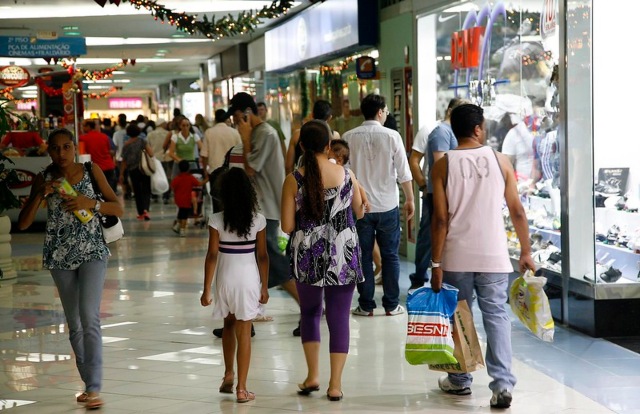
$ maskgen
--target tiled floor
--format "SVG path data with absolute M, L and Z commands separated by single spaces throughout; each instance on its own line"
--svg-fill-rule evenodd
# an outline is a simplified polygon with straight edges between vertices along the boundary
M 351 348 L 343 378 L 345 398 L 342 402 L 329 402 L 323 396 L 328 380 L 328 352 L 325 341 L 322 348 L 321 392 L 309 397 L 297 396 L 296 383 L 303 381 L 306 371 L 300 340 L 290 335 L 299 318 L 295 303 L 280 290 L 272 290 L 267 312 L 275 321 L 255 323 L 257 334 L 253 341 L 249 386 L 257 395 L 256 402 L 237 405 L 232 395 L 219 394 L 217 390 L 223 374 L 220 340 L 211 336 L 211 329 L 221 324 L 210 319 L 210 308 L 202 308 L 199 302 L 207 237 L 206 230 L 191 227 L 186 238 L 178 238 L 170 229 L 174 209 L 153 203 L 152 222 L 137 222 L 129 201 L 125 223 L 127 236 L 113 247 L 102 308 L 105 355 L 103 394 L 106 404 L 101 411 L 111 413 L 284 413 L 297 411 L 311 413 L 418 413 L 492 412 L 489 406 L 488 376 L 485 371 L 476 372 L 472 396 L 458 397 L 442 394 L 436 385 L 439 373 L 405 363 L 403 352 L 406 316 L 353 317 L 351 321 Z M 531 335 L 513 319 L 514 371 L 519 380 L 510 413 L 640 413 L 640 356 L 605 340 L 594 339 L 557 326 L 555 343 L 543 343 Z M 18 280 L 2 281 L 0 289 L 0 409 L 16 413 L 66 413 L 84 409 L 75 403 L 74 395 L 82 389 L 70 352 L 62 311 L 50 274 L 40 271 L 21 271 Z M 41 254 L 42 233 L 33 232 L 13 235 L 14 258 L 22 259 Z M 401 279 L 402 291 L 406 292 L 411 264 L 403 262 Z M 482 344 L 485 334 L 478 321 L 477 326 Z

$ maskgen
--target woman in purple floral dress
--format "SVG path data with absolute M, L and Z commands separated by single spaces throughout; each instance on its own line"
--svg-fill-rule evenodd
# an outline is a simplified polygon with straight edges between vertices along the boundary
M 300 134 L 300 142 L 304 151 L 302 166 L 287 176 L 283 188 L 281 225 L 284 232 L 291 234 L 291 269 L 300 299 L 301 321 L 300 328 L 303 347 L 308 367 L 307 377 L 299 387 L 299 393 L 305 395 L 319 390 L 320 321 L 323 308 L 323 296 L 325 301 L 326 318 L 330 333 L 329 345 L 331 373 L 327 394 L 328 400 L 337 401 L 343 399 L 341 378 L 349 347 L 349 325 L 352 297 L 356 284 L 364 280 L 360 262 L 361 254 L 355 224 L 355 217 L 360 218 L 364 215 L 364 206 L 359 189 L 359 183 L 348 169 L 331 163 L 327 157 L 331 133 L 329 126 L 325 121 L 313 120 L 303 125 Z

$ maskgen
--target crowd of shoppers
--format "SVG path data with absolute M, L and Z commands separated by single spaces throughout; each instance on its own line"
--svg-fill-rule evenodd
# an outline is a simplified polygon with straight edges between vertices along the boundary
M 217 110 L 213 127 L 200 115 L 195 126 L 178 112 L 171 122 L 137 119 L 131 122 L 121 115 L 115 132 L 106 121 L 102 127 L 93 120 L 85 120 L 80 140 L 94 161 L 91 171 L 100 189 L 95 188 L 84 166 L 74 161 L 76 149 L 72 133 L 63 129 L 50 134 L 47 147 L 53 163 L 36 177 L 30 197 L 18 217 L 21 230 L 29 227 L 42 200 L 47 199 L 48 215 L 43 257 L 60 293 L 79 372 L 86 389 L 77 399 L 89 408 L 101 407 L 102 355 L 99 309 L 109 253 L 99 220 L 79 221 L 74 211 L 122 216 L 116 177 L 126 198 L 134 196 L 138 220 L 150 221 L 151 182 L 139 167 L 143 150 L 161 160 L 173 189 L 162 195 L 166 203 L 173 192 L 178 213 L 174 230 L 183 236 L 187 218 L 198 209 L 191 189 L 204 184 L 212 173 L 227 163 L 234 148 L 241 162 L 234 168 L 228 168 L 219 175 L 220 187 L 210 189 L 221 201 L 222 209 L 208 218 L 209 244 L 204 267 L 204 286 L 200 304 L 214 307 L 214 318 L 224 320 L 224 326 L 213 333 L 222 338 L 225 372 L 219 392 L 236 394 L 238 404 L 257 398 L 247 387 L 251 353 L 252 321 L 264 314 L 270 288 L 280 286 L 300 305 L 300 322 L 293 335 L 300 336 L 308 374 L 298 386 L 298 393 L 305 396 L 320 390 L 320 322 L 324 314 L 329 328 L 330 377 L 326 392 L 328 401 L 341 401 L 344 395 L 341 379 L 349 350 L 351 316 L 373 316 L 376 307 L 375 274 L 381 268 L 382 304 L 386 316 L 404 315 L 399 289 L 399 251 L 401 222 L 414 216 L 414 181 L 423 194 L 415 273 L 411 275 L 411 289 L 420 288 L 430 279 L 426 269 L 431 268 L 431 288 L 438 292 L 444 282 L 459 288 L 459 299 L 478 300 L 487 336 L 487 369 L 491 378 L 492 408 L 509 408 L 516 380 L 511 367 L 510 322 L 505 308 L 508 275 L 511 271 L 502 217 L 502 206 L 505 201 L 521 245 L 520 270 L 533 269 L 526 217 L 517 192 L 517 179 L 510 159 L 486 146 L 483 109 L 456 97 L 449 102 L 445 117 L 433 131 L 420 130 L 409 158 L 400 135 L 388 122 L 390 114 L 385 99 L 377 94 L 366 95 L 355 112 L 345 99 L 342 115 L 332 122 L 330 103 L 321 99 L 314 103 L 313 118 L 296 130 L 285 155 L 281 133 L 267 117 L 267 106 L 242 91 L 230 98 L 228 110 Z M 449 374 L 437 381 L 442 391 L 457 395 L 471 394 L 472 374 Z M 290 237 L 285 252 L 278 243 L 282 231 Z M 76 194 L 60 192 L 63 178 Z M 190 172 L 201 169 L 204 181 L 196 180 Z M 404 194 L 404 204 L 400 206 L 398 183 Z M 357 287 L 358 306 L 350 308 Z M 380 253 L 380 264 L 373 257 L 377 245 Z M 420 166 L 423 157 L 428 158 L 424 168 Z

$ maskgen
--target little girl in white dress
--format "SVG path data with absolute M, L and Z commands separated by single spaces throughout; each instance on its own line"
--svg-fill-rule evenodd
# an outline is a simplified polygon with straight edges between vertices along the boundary
M 231 168 L 221 179 L 220 195 L 224 210 L 211 216 L 209 223 L 209 244 L 205 263 L 204 289 L 200 300 L 203 307 L 214 304 L 213 315 L 215 319 L 225 318 L 222 338 L 225 367 L 225 374 L 219 392 L 232 394 L 234 382 L 234 361 L 237 337 L 237 358 L 238 380 L 236 388 L 236 401 L 240 403 L 255 400 L 255 394 L 247 391 L 246 382 L 249 367 L 251 350 L 250 336 L 252 319 L 263 313 L 262 306 L 268 302 L 268 270 L 269 264 L 266 243 L 266 218 L 257 212 L 258 207 L 255 189 L 244 171 L 239 168 Z

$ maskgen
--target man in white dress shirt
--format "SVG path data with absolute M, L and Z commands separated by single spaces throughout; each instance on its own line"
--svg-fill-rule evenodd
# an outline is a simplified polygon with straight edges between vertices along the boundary
M 362 263 L 365 282 L 358 284 L 359 306 L 351 313 L 361 316 L 373 316 L 373 311 L 376 306 L 374 298 L 375 286 L 372 255 L 375 238 L 381 251 L 383 292 L 382 304 L 388 316 L 403 314 L 406 310 L 399 303 L 399 250 L 400 235 L 399 192 L 397 183 L 401 184 L 405 197 L 404 209 L 407 221 L 414 215 L 414 199 L 412 187 L 412 177 L 402 139 L 398 132 L 383 126 L 389 113 L 384 97 L 371 93 L 363 99 L 360 107 L 365 119 L 362 125 L 345 133 L 343 138 L 350 146 L 350 162 L 352 169 L 366 192 L 369 202 L 369 208 L 364 217 L 356 223 L 362 254 Z

